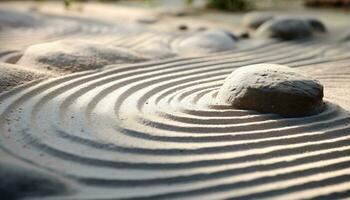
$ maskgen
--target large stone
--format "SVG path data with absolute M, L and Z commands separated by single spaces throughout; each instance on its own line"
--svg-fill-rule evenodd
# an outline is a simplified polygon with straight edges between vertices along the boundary
M 301 39 L 308 38 L 312 36 L 314 30 L 309 21 L 300 19 L 288 18 L 280 18 L 278 19 L 273 19 L 261 25 L 257 30 L 257 36 L 260 37 L 271 38 L 275 38 L 283 40 L 288 40 Z
M 137 54 L 126 49 L 120 48 L 114 46 L 80 40 L 62 40 L 58 41 L 34 45 L 27 48 L 20 60 L 16 63 L 25 66 L 29 66 L 33 68 L 45 69 L 59 71 L 67 71 L 74 72 L 87 70 L 98 69 L 104 66 L 112 64 L 133 63 L 144 61 L 147 59 Z
M 314 31 L 321 33 L 323 33 L 327 32 L 327 28 L 326 27 L 320 20 L 314 18 L 313 18 L 306 19 L 306 22 L 309 23 L 309 24 L 312 28 Z
M 247 14 L 243 17 L 242 24 L 243 26 L 249 28 L 253 29 L 257 29 L 259 27 L 264 23 L 274 18 L 274 16 L 272 13 L 256 12 L 252 12 Z
M 239 68 L 230 74 L 227 78 L 217 94 L 216 101 L 219 104 L 231 105 L 235 108 L 239 109 L 252 110 L 258 111 L 264 113 L 275 113 L 286 117 L 305 116 L 314 114 L 322 111 L 323 107 L 323 86 L 317 81 L 301 74 L 295 70 L 285 66 L 273 64 L 257 64 Z
M 180 54 L 199 54 L 215 52 L 223 51 L 228 50 L 235 48 L 236 37 L 231 33 L 227 31 L 223 30 L 217 30 L 209 30 L 198 32 L 193 35 L 180 40 L 175 45 L 175 50 Z

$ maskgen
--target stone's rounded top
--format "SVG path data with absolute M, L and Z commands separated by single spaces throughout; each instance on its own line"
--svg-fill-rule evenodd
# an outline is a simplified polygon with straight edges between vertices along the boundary
M 218 29 L 213 29 L 215 30 L 206 30 L 198 32 L 195 33 L 195 34 L 185 38 L 178 42 L 176 46 L 176 50 L 183 53 L 183 52 L 194 53 L 206 53 L 222 51 L 229 50 L 233 49 L 235 46 L 236 37 L 231 33 L 227 31 Z
M 327 32 L 326 26 L 319 20 L 314 18 L 310 18 L 305 20 L 307 21 L 305 22 L 309 23 L 309 24 L 312 28 L 314 31 L 318 32 L 323 33 Z
M 226 30 L 222 29 L 208 29 L 210 30 L 205 30 L 198 32 L 191 37 L 202 37 L 210 39 L 226 39 L 228 36 L 231 40 L 229 41 L 236 40 L 236 37 L 230 32 Z
M 239 36 L 240 38 L 245 39 L 249 38 L 250 36 L 251 35 L 247 32 L 242 32 Z
M 69 71 L 73 72 L 96 69 L 112 64 L 127 63 L 133 63 L 147 60 L 147 59 L 125 49 L 99 43 L 83 41 L 84 40 L 61 40 L 53 42 L 39 44 L 28 47 L 21 58 L 17 63 L 21 65 L 34 68 L 54 70 L 57 71 Z
M 313 33 L 313 29 L 311 25 L 306 20 L 290 18 L 282 18 L 278 19 L 273 19 L 267 22 L 260 26 L 257 30 L 257 37 L 275 38 L 283 40 L 287 40 L 302 39 L 311 37 Z
M 252 13 L 247 13 L 243 18 L 242 22 L 242 26 L 253 29 L 256 29 L 264 23 L 269 20 L 270 20 L 274 18 L 274 16 L 272 13 L 262 12 L 250 12 Z
M 285 66 L 273 64 L 257 64 L 239 68 L 231 73 L 224 82 L 217 95 L 216 100 L 216 104 L 232 105 L 233 107 L 238 109 L 253 110 L 264 113 L 275 113 L 286 117 L 305 116 L 320 112 L 323 108 L 323 86 L 317 81 L 301 74 L 297 71 L 291 68 Z

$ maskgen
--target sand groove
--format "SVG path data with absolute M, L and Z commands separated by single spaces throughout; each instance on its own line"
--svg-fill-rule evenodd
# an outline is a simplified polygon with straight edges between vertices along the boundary
M 277 63 L 299 68 L 312 74 L 327 86 L 331 87 L 335 82 L 348 83 L 350 73 L 337 74 L 327 67 L 336 64 L 341 67 L 347 68 L 346 62 L 350 59 L 350 54 L 345 51 L 336 55 L 325 54 L 329 46 L 309 42 L 283 43 L 272 42 L 261 46 L 219 53 L 204 57 L 186 58 L 178 58 L 116 67 L 96 72 L 78 73 L 18 88 L 0 96 L 1 103 L 0 108 L 1 147 L 12 155 L 41 167 L 77 181 L 79 185 L 79 191 L 57 199 L 165 199 L 180 198 L 207 199 L 230 198 L 270 198 L 278 196 L 307 198 L 324 197 L 330 198 L 347 194 L 350 188 L 348 181 L 350 170 L 349 146 L 350 138 L 350 115 L 346 110 L 340 107 L 348 97 L 345 93 L 339 92 L 334 95 L 331 89 L 326 95 L 326 110 L 318 115 L 301 118 L 282 118 L 276 115 L 259 113 L 251 111 L 235 110 L 226 106 L 215 106 L 211 104 L 224 78 L 235 68 L 245 65 L 263 62 Z M 321 193 L 311 192 L 321 186 L 326 189 Z M 146 41 L 149 36 L 140 36 L 138 42 Z M 319 66 L 318 70 L 312 72 L 311 67 Z

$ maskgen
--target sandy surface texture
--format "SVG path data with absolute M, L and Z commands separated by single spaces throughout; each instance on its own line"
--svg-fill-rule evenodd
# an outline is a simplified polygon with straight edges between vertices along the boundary
M 70 12 L 66 13 L 54 7 L 40 14 L 47 16 L 45 24 L 28 29 L 29 22 L 24 19 L 21 29 L 6 22 L 9 28 L 0 32 L 0 41 L 6 41 L 0 49 L 0 56 L 3 62 L 18 62 L 18 64 L 1 64 L 0 125 L 0 179 L 5 180 L 10 174 L 12 182 L 0 181 L 0 191 L 6 191 L 9 199 L 31 198 L 40 199 L 220 199 L 335 199 L 349 196 L 350 154 L 350 90 L 350 44 L 339 40 L 339 33 L 346 33 L 346 20 L 328 26 L 333 21 L 322 20 L 327 27 L 327 32 L 306 39 L 287 41 L 255 37 L 255 31 L 240 27 L 242 16 L 231 16 L 237 23 L 213 24 L 225 15 L 206 14 L 198 18 L 198 25 L 207 21 L 207 30 L 175 30 L 183 19 L 196 21 L 195 17 L 166 16 L 162 19 L 149 15 L 149 10 L 138 8 L 125 10 L 116 14 L 111 6 L 98 5 L 85 8 L 91 14 Z M 319 80 L 324 88 L 324 111 L 310 116 L 285 118 L 275 114 L 264 114 L 251 110 L 234 109 L 231 105 L 216 104 L 216 97 L 226 77 L 238 68 L 259 63 L 268 63 L 284 65 L 298 70 L 300 74 Z M 148 59 L 132 63 L 113 64 L 107 63 L 95 70 L 80 67 L 77 73 L 60 73 L 47 67 L 47 62 L 44 67 L 31 55 L 29 60 L 25 52 L 38 45 L 68 38 L 73 40 L 77 38 L 99 43 L 98 47 L 122 48 Z M 94 53 L 89 57 L 102 56 L 93 44 L 77 51 Z M 246 40 L 239 37 L 240 31 L 247 31 L 252 37 Z M 76 50 L 70 51 L 74 46 L 69 44 L 62 49 L 76 56 Z M 52 52 L 52 47 L 34 51 L 46 55 Z M 112 15 L 101 16 L 95 13 L 101 8 Z M 33 182 L 32 188 L 28 186 L 28 182 Z M 305 15 L 313 12 L 302 11 Z M 117 12 L 124 7 L 116 7 Z M 22 14 L 16 20 L 21 21 Z M 73 63 L 73 68 L 80 65 Z M 62 22 L 68 18 L 67 24 Z
M 1 92 L 9 90 L 16 86 L 29 82 L 42 79 L 42 80 L 46 78 L 54 76 L 50 73 L 47 73 L 37 70 L 17 65 L 10 64 L 4 63 L 0 63 L 0 90 Z
M 84 41 L 85 40 L 70 40 L 60 40 L 53 42 L 43 43 L 31 46 L 27 48 L 17 63 L 19 65 L 30 67 L 30 68 L 40 70 L 51 70 L 61 72 L 74 72 L 98 69 L 102 68 L 104 66 L 114 64 L 135 63 L 148 60 L 147 59 L 127 49 L 101 43 Z

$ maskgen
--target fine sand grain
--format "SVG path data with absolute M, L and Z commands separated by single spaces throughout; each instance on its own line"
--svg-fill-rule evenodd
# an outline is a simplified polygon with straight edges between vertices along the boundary
M 346 194 L 350 187 L 347 183 L 350 167 L 348 155 L 350 150 L 349 146 L 350 116 L 348 112 L 336 104 L 344 105 L 343 99 L 348 94 L 340 92 L 332 96 L 332 90 L 325 90 L 326 107 L 323 112 L 309 117 L 293 118 L 282 118 L 276 115 L 262 114 L 252 111 L 238 110 L 223 106 L 211 105 L 225 77 L 239 66 L 262 62 L 277 63 L 299 68 L 306 72 L 311 73 L 327 87 L 338 82 L 344 85 L 348 80 L 346 73 L 333 79 L 335 72 L 327 67 L 336 66 L 341 70 L 339 63 L 348 63 L 350 55 L 346 49 L 338 48 L 341 53 L 332 54 L 328 45 L 322 45 L 311 42 L 302 43 L 272 43 L 249 49 L 223 53 L 202 58 L 166 60 L 118 67 L 104 71 L 75 74 L 43 82 L 34 86 L 27 85 L 2 96 L 0 110 L 1 146 L 21 159 L 64 176 L 77 180 L 81 187 L 66 199 L 164 199 L 177 198 L 210 199 L 233 198 L 253 199 L 260 198 L 310 198 L 324 196 L 331 199 Z M 318 65 L 317 71 L 307 70 Z M 21 148 L 24 145 L 29 147 L 25 152 Z
M 195 22 L 187 24 L 188 30 L 179 33 L 170 28 L 172 22 L 181 20 L 159 18 L 155 21 L 144 13 L 137 15 L 130 9 L 120 8 L 114 11 L 112 6 L 90 5 L 82 13 L 51 11 L 52 7 L 43 8 L 56 14 L 42 14 L 45 22 L 41 26 L 14 28 L 0 32 L 1 51 L 0 58 L 9 63 L 7 55 L 15 62 L 27 46 L 60 39 L 77 38 L 124 48 L 137 52 L 152 60 L 135 64 L 109 65 L 103 69 L 68 74 L 39 82 L 29 82 L 52 75 L 37 62 L 19 62 L 24 66 L 0 64 L 2 90 L 14 89 L 0 94 L 0 189 L 10 198 L 32 197 L 36 199 L 84 200 L 91 199 L 238 199 L 337 199 L 349 196 L 350 154 L 350 56 L 350 43 L 333 43 L 341 29 L 334 31 L 331 23 L 327 23 L 328 33 L 321 39 L 313 36 L 308 40 L 284 42 L 266 39 L 232 40 L 231 34 L 206 38 L 205 49 L 214 51 L 201 51 L 202 40 L 193 29 Z M 272 63 L 297 68 L 303 73 L 320 81 L 324 88 L 324 111 L 308 117 L 286 118 L 273 114 L 262 114 L 252 110 L 238 110 L 226 105 L 214 103 L 224 79 L 237 68 L 258 63 Z M 177 48 L 180 43 L 191 37 L 197 38 L 182 49 Z M 168 31 L 150 30 L 148 26 L 156 27 L 157 25 Z M 134 15 L 135 25 L 124 19 Z M 5 155 L 15 160 L 15 164 L 5 159 Z M 230 47 L 215 50 L 219 46 Z M 231 19 L 228 14 L 223 19 Z
M 0 93 L 8 90 L 16 86 L 35 80 L 47 78 L 51 76 L 53 76 L 49 73 L 44 73 L 44 72 L 28 68 L 22 66 L 9 64 L 1 63 L 0 64 Z

